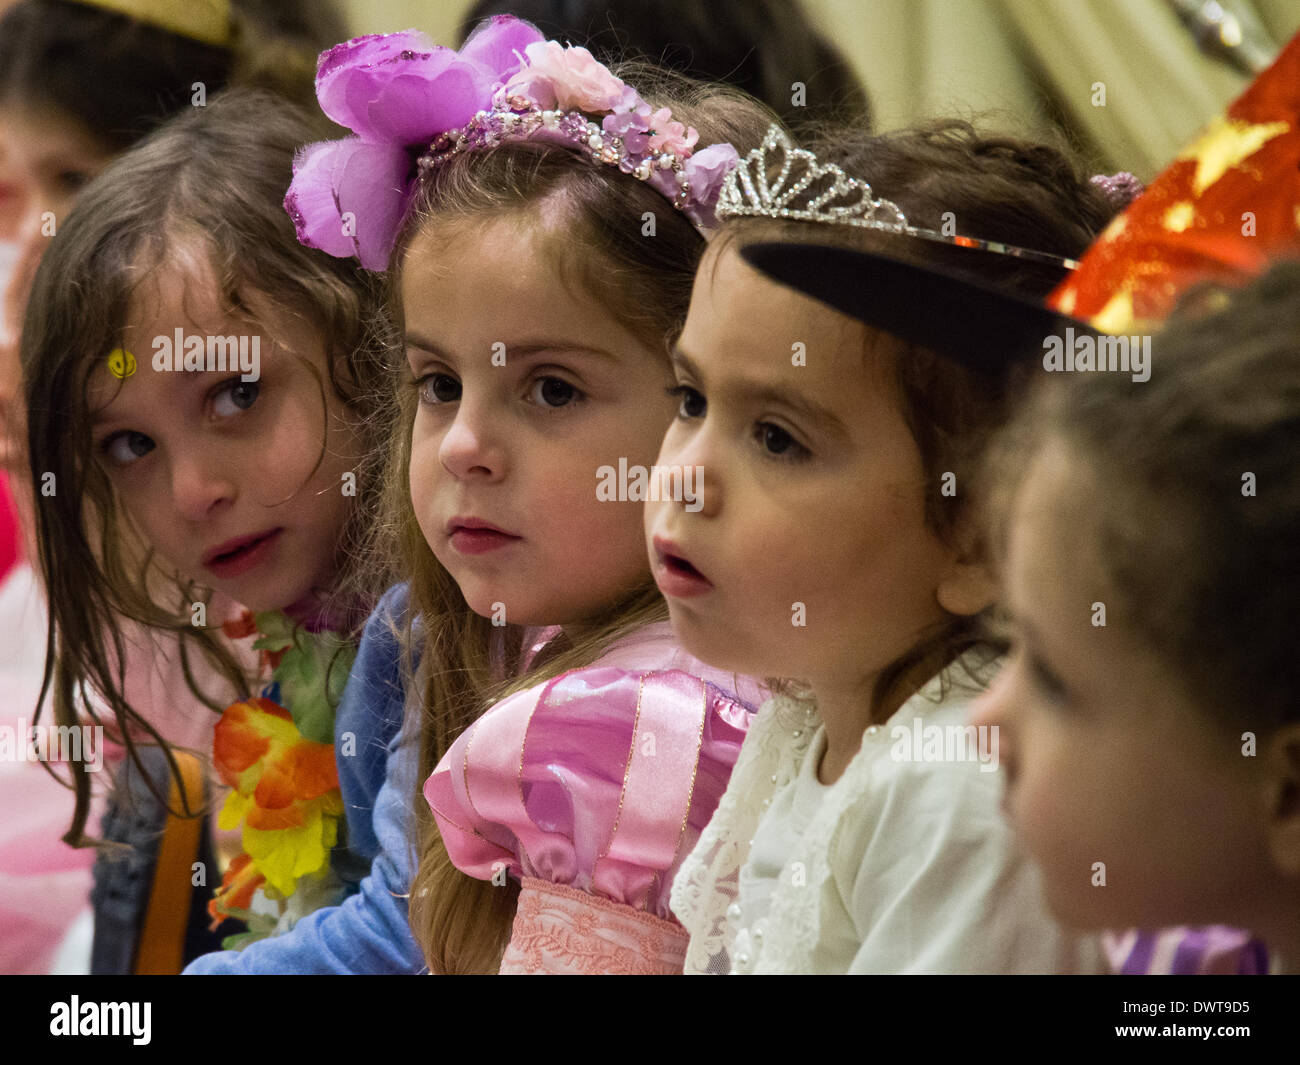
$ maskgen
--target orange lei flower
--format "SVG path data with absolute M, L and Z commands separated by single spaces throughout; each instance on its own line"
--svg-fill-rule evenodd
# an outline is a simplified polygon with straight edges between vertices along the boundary
M 294 893 L 299 877 L 320 873 L 328 863 L 330 850 L 337 841 L 337 825 L 343 809 L 332 745 L 311 742 L 301 737 L 288 711 L 267 698 L 254 698 L 227 708 L 214 734 L 214 762 L 221 779 L 232 788 L 219 817 L 218 826 L 226 831 L 241 826 L 246 861 L 233 862 L 208 909 L 217 922 L 227 916 L 231 907 L 246 909 L 254 890 L 265 882 L 284 898 Z
M 317 737 L 332 736 L 333 704 L 348 670 L 333 672 L 327 666 L 343 642 L 332 634 L 305 639 L 282 614 L 261 614 L 253 626 L 251 614 L 225 626 L 228 636 L 241 639 L 259 630 L 266 634 L 255 644 L 272 670 L 273 682 L 263 695 L 232 704 L 224 713 L 214 732 L 213 762 L 221 780 L 231 788 L 217 822 L 222 830 L 240 828 L 244 852 L 228 868 L 209 906 L 214 928 L 226 917 L 250 918 L 248 910 L 259 887 L 271 898 L 287 899 L 298 890 L 301 878 L 326 876 L 332 847 L 336 846 L 343 807 L 332 743 L 306 738 L 302 729 Z M 266 695 L 279 693 L 283 687 L 296 710 L 296 715 Z

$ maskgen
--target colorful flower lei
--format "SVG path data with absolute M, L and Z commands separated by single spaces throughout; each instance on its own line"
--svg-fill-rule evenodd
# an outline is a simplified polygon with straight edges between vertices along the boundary
M 273 933 L 278 920 L 253 910 L 255 894 L 283 903 L 291 898 L 318 894 L 330 871 L 330 851 L 339 842 L 339 824 L 343 811 L 333 744 L 334 712 L 356 653 L 355 647 L 334 632 L 308 633 L 281 612 L 245 613 L 241 618 L 222 627 L 228 637 L 237 639 L 260 633 L 254 645 L 271 671 L 271 683 L 256 697 L 234 703 L 226 709 L 214 732 L 213 763 L 222 781 L 231 788 L 219 815 L 218 826 L 225 831 L 239 828 L 244 852 L 232 862 L 208 907 L 214 928 L 227 917 L 248 922 L 250 932 L 227 939 L 226 946 L 242 946 Z
M 654 109 L 583 48 L 545 40 L 537 28 L 512 16 L 495 16 L 478 27 L 460 51 L 437 46 L 419 31 L 361 37 L 342 43 L 321 56 L 315 81 L 321 110 L 356 136 L 310 145 L 299 151 L 284 206 L 294 221 L 299 241 L 338 257 L 356 256 L 367 269 L 384 269 L 421 177 L 461 151 L 489 148 L 509 140 L 544 140 L 576 149 L 594 162 L 611 165 L 655 188 L 703 230 L 715 225 L 714 208 L 726 172 L 738 162 L 735 148 L 722 142 L 697 151 L 698 132 L 673 119 L 668 108 Z

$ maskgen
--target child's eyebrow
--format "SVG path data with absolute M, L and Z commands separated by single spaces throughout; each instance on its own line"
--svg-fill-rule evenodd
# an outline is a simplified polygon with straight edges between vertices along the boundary
M 767 405 L 784 407 L 814 423 L 816 427 L 846 440 L 851 436 L 848 426 L 835 412 L 791 388 L 778 388 L 753 384 L 740 379 L 729 383 L 725 391 L 741 400 L 757 406 Z M 689 356 L 675 345 L 670 353 L 674 366 L 702 383 L 704 376 Z
M 446 358 L 445 353 L 438 345 L 416 333 L 409 332 L 404 335 L 403 341 L 406 348 L 415 348 L 441 358 Z
M 618 361 L 618 356 L 613 352 L 561 338 L 551 339 L 541 338 L 524 342 L 505 344 L 507 357 L 518 359 L 526 358 L 549 352 L 563 352 L 567 354 L 590 355 L 610 361 Z M 417 333 L 408 332 L 404 338 L 407 346 L 416 348 L 447 361 L 454 361 L 451 355 L 439 345 Z
M 670 349 L 670 358 L 672 363 L 697 379 L 701 379 L 703 376 L 694 362 L 680 347 L 675 344 Z
M 128 382 L 123 379 L 111 383 L 112 394 L 89 411 L 89 423 L 93 428 L 98 429 L 106 425 L 111 426 L 130 423 L 138 416 L 138 412 L 134 413 L 128 409 L 125 413 L 119 408 L 115 408 L 114 404 Z M 210 387 L 213 378 L 219 376 L 222 372 L 205 370 L 170 373 L 166 375 L 171 381 L 169 388 L 178 397 L 188 396 L 195 390 L 205 390 Z

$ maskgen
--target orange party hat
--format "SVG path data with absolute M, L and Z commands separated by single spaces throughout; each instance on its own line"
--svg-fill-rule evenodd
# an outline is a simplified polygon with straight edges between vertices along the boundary
M 1050 295 L 1049 304 L 1064 314 L 1084 319 L 1103 332 L 1114 334 L 1140 332 L 1159 325 L 1187 289 L 1201 282 L 1242 284 L 1280 258 L 1300 257 L 1300 37 L 1297 33 L 1270 68 L 1200 134 L 1099 237 L 1084 255 L 1077 270 Z

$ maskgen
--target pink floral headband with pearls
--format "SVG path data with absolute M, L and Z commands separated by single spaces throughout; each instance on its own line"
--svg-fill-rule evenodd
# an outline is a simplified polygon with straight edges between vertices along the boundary
M 611 165 L 653 187 L 704 231 L 716 225 L 714 210 L 726 172 L 739 161 L 734 146 L 722 142 L 696 151 L 698 132 L 673 119 L 668 108 L 654 109 L 584 49 L 546 40 L 534 26 L 511 16 L 496 16 L 479 26 L 459 52 L 438 46 L 418 31 L 358 37 L 321 55 L 316 76 L 317 95 L 324 114 L 356 134 L 345 139 L 315 143 L 299 150 L 285 204 L 301 243 L 339 257 L 356 256 L 365 268 L 383 271 L 420 182 L 454 155 L 511 141 L 538 140 L 573 148 L 594 163 Z

